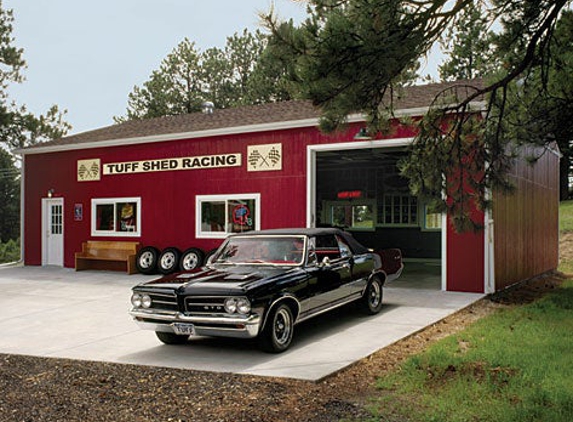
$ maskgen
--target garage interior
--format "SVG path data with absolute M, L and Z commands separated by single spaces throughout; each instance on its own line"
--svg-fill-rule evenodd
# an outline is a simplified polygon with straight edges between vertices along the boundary
M 398 248 L 402 250 L 405 267 L 402 275 L 392 286 L 399 287 L 442 290 L 442 251 L 441 214 L 435 213 L 410 193 L 407 180 L 399 175 L 398 162 L 408 154 L 404 148 L 397 148 L 375 148 L 332 151 L 321 151 L 316 154 L 316 206 L 317 226 L 332 226 L 344 228 L 352 233 L 356 239 L 366 246 L 375 250 L 390 248 Z

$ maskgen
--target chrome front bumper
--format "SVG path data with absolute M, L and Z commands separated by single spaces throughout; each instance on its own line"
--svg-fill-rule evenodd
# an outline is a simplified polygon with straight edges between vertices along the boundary
M 262 319 L 258 313 L 243 317 L 223 316 L 188 316 L 179 312 L 155 311 L 139 309 L 132 309 L 129 313 L 138 325 L 143 329 L 166 332 L 175 333 L 173 326 L 178 323 L 193 324 L 196 336 L 211 336 L 241 338 L 253 338 L 258 335 Z

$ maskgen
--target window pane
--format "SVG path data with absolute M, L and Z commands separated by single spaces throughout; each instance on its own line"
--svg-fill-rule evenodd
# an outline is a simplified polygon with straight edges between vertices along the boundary
M 417 198 L 409 195 L 401 194 L 394 195 L 390 194 L 388 195 L 384 195 L 383 200 L 383 223 L 391 225 L 395 224 L 402 225 L 418 225 Z
M 255 200 L 251 199 L 245 200 L 237 199 L 239 200 L 228 200 L 228 206 L 229 214 L 228 223 L 230 228 L 229 232 L 237 233 L 254 230 L 257 216 L 255 214 Z
M 353 223 L 352 228 L 374 228 L 373 207 L 370 205 L 358 205 L 353 207 Z
M 331 224 L 335 227 L 350 227 L 352 224 L 352 210 L 351 206 L 347 205 L 340 205 L 336 206 L 332 206 L 331 210 L 332 214 L 332 219 Z
M 121 202 L 116 204 L 116 208 L 117 212 L 116 219 L 117 224 L 116 231 L 121 232 L 137 232 L 137 204 L 134 202 Z
M 217 202 L 201 202 L 201 225 L 202 231 L 209 232 L 225 232 L 225 201 L 219 201 Z
M 441 213 L 435 211 L 434 207 L 425 206 L 425 223 L 424 225 L 426 229 L 441 229 L 442 218 Z
M 96 207 L 96 230 L 109 231 L 114 230 L 114 204 L 98 204 Z

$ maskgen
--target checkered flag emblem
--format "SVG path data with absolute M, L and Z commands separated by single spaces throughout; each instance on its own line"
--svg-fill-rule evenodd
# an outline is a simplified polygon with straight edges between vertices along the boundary
M 269 152 L 268 154 L 268 158 L 273 164 L 273 166 L 280 162 L 281 158 L 280 152 L 273 147 Z
M 100 163 L 99 158 L 95 160 L 79 160 L 77 167 L 77 181 L 92 181 L 100 179 Z

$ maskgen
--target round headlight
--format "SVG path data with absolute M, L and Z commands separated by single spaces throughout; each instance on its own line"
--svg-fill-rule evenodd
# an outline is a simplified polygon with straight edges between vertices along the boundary
M 236 308 L 238 313 L 243 314 L 248 314 L 251 310 L 251 306 L 250 301 L 246 298 L 238 298 L 236 304 Z
M 133 293 L 131 300 L 132 305 L 137 308 L 142 306 L 142 296 L 138 293 Z
M 224 307 L 226 312 L 232 314 L 236 312 L 237 310 L 237 299 L 233 297 L 225 299 Z
M 151 297 L 147 295 L 143 295 L 141 298 L 141 306 L 144 308 L 150 308 L 152 303 Z

